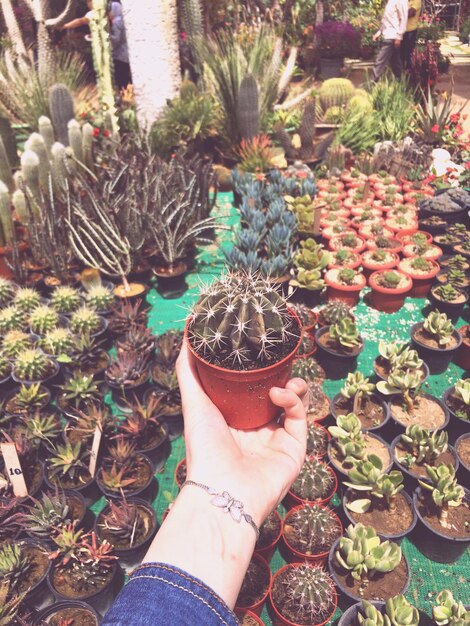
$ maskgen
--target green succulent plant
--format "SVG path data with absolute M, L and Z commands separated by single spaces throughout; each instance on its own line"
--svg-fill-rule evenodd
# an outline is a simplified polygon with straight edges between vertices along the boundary
M 354 321 L 347 317 L 342 319 L 340 322 L 329 326 L 329 336 L 339 345 L 348 348 L 354 348 L 360 346 L 362 343 L 358 330 Z
M 467 626 L 470 622 L 470 611 L 466 610 L 462 602 L 458 602 L 454 597 L 451 591 L 447 590 L 443 590 L 436 596 L 436 603 L 432 608 L 432 612 L 433 618 L 437 626 Z
M 51 477 L 57 477 L 59 481 L 63 478 L 67 477 L 73 480 L 83 477 L 83 475 L 88 473 L 88 469 L 85 463 L 85 459 L 88 453 L 86 449 L 82 448 L 81 443 L 71 444 L 68 440 L 63 444 L 58 444 L 52 448 L 48 461 L 49 472 Z
M 295 278 L 291 279 L 290 283 L 292 286 L 313 291 L 318 291 L 322 290 L 325 284 L 323 279 L 321 270 L 314 269 L 308 270 L 310 269 L 299 268 L 295 274 Z
M 396 543 L 389 541 L 382 542 L 372 527 L 359 524 L 349 526 L 346 530 L 346 535 L 341 538 L 337 549 L 335 553 L 335 557 L 339 565 L 350 573 L 355 580 L 362 581 L 373 578 L 376 573 L 388 573 L 394 570 L 400 563 L 402 556 L 401 548 Z
M 385 621 L 381 611 L 374 606 L 369 602 L 365 600 L 362 600 L 362 604 L 360 609 L 357 614 L 357 626 L 384 626 Z
M 115 302 L 115 297 L 111 289 L 103 285 L 97 285 L 89 288 L 86 294 L 85 299 L 87 306 L 97 311 L 107 312 L 111 310 Z
M 21 550 L 21 544 L 15 543 L 5 543 L 0 546 L 0 579 L 8 583 L 13 592 L 18 589 L 22 580 L 28 572 L 33 566 L 32 559 Z
M 348 373 L 346 380 L 340 391 L 342 396 L 348 399 L 353 399 L 353 413 L 357 414 L 361 408 L 362 404 L 363 398 L 371 395 L 375 389 L 375 385 L 369 382 L 370 379 L 365 377 L 359 370 L 353 373 Z
M 17 616 L 23 602 L 24 596 L 22 595 L 14 595 L 10 598 L 10 587 L 9 583 L 5 582 L 0 585 L 0 626 L 14 626 L 17 622 Z
M 385 605 L 385 626 L 418 626 L 420 618 L 418 609 L 410 604 L 402 594 L 388 599 L 387 598 Z
M 4 355 L 10 358 L 14 358 L 19 354 L 32 346 L 32 338 L 30 334 L 20 330 L 11 330 L 4 335 L 1 345 L 1 350 Z
M 380 276 L 380 284 L 384 287 L 390 289 L 396 289 L 399 285 L 401 281 L 401 276 L 398 272 L 392 271 L 384 271 Z
M 470 406 L 470 379 L 459 379 L 456 383 L 454 387 L 454 391 L 452 395 L 463 403 L 463 407 L 461 408 L 457 406 L 453 411 L 458 418 L 468 421 L 469 420 Z
M 433 501 L 439 510 L 439 522 L 445 528 L 449 527 L 448 519 L 449 507 L 457 507 L 461 505 L 465 496 L 464 488 L 458 484 L 455 475 L 455 467 L 451 464 L 445 464 L 443 463 L 435 467 L 426 464 L 426 471 L 428 476 L 429 482 L 419 481 L 422 488 L 431 491 Z
M 22 421 L 25 435 L 27 439 L 31 441 L 35 447 L 39 448 L 42 444 L 53 445 L 54 442 L 62 432 L 62 426 L 55 412 L 49 412 L 36 410 L 35 412 L 24 416 Z
M 26 317 L 23 311 L 14 305 L 10 305 L 0 310 L 0 334 L 4 335 L 10 331 L 15 330 L 24 330 L 26 326 Z
M 287 523 L 284 527 L 284 532 L 286 537 L 296 550 L 307 555 L 313 555 L 323 553 L 329 550 L 331 546 L 341 534 L 342 528 L 336 516 L 332 514 L 331 510 L 322 506 L 317 504 L 311 505 L 306 504 L 289 515 Z M 292 536 L 292 543 L 290 539 Z
M 36 537 L 48 540 L 55 535 L 64 524 L 72 521 L 71 516 L 71 511 L 63 492 L 58 491 L 54 494 L 43 493 L 39 500 L 33 500 L 33 504 L 28 506 L 23 517 L 23 527 L 30 533 Z
M 357 461 L 363 459 L 365 455 L 366 443 L 361 428 L 361 422 L 353 412 L 348 414 L 338 416 L 336 420 L 336 426 L 328 427 L 328 431 L 332 435 L 335 448 L 344 466 L 352 465 Z
M 17 289 L 17 285 L 13 282 L 3 277 L 0 277 L 0 307 L 2 307 L 9 303 L 13 298 Z
M 401 435 L 401 441 L 410 453 L 400 461 L 405 467 L 410 468 L 415 463 L 425 463 L 430 464 L 448 449 L 448 435 L 446 431 L 435 431 L 431 433 L 428 429 L 422 428 L 418 425 L 411 425 L 407 427 L 405 434 Z
M 39 305 L 30 313 L 29 321 L 32 331 L 38 335 L 42 335 L 58 326 L 60 320 L 57 311 L 47 305 Z
M 198 354 L 207 360 L 243 368 L 251 368 L 254 361 L 259 368 L 271 364 L 276 358 L 278 345 L 291 341 L 299 334 L 298 324 L 290 313 L 285 301 L 269 280 L 242 273 L 233 273 L 223 277 L 204 291 L 194 306 L 188 329 L 189 341 Z
M 29 382 L 44 380 L 55 371 L 55 364 L 53 360 L 39 349 L 33 348 L 29 348 L 17 356 L 13 368 L 13 372 L 18 379 L 22 381 Z
M 294 264 L 296 268 L 306 270 L 316 270 L 320 272 L 328 265 L 330 256 L 328 252 L 324 249 L 323 245 L 319 244 L 312 238 L 308 238 L 301 241 L 298 251 L 294 257 Z
M 346 285 L 350 285 L 354 284 L 355 279 L 358 274 L 355 270 L 348 268 L 344 268 L 339 271 L 337 278 L 339 283 Z
M 18 309 L 27 314 L 30 313 L 37 307 L 41 304 L 41 296 L 40 292 L 33 288 L 23 287 L 19 287 L 16 292 L 13 301 L 13 303 Z
M 73 312 L 80 307 L 82 300 L 81 296 L 78 290 L 69 286 L 60 286 L 55 288 L 51 296 L 50 301 L 51 307 L 61 314 L 68 314 Z
M 392 513 L 396 508 L 396 497 L 404 488 L 403 482 L 404 478 L 402 472 L 394 470 L 386 474 L 383 470 L 383 464 L 380 458 L 375 455 L 368 455 L 366 459 L 356 462 L 353 469 L 348 472 L 348 480 L 343 483 L 356 491 L 360 491 L 369 492 L 372 497 L 378 499 L 383 499 L 388 510 Z M 363 498 L 347 503 L 347 508 L 352 511 L 358 513 L 364 513 L 368 511 L 372 503 L 371 498 Z
M 58 357 L 61 355 L 66 355 L 70 357 L 72 355 L 77 351 L 77 342 L 76 338 L 68 328 L 58 327 L 46 332 L 39 342 L 39 346 L 43 351 L 52 356 Z
M 95 311 L 87 306 L 82 306 L 73 313 L 70 319 L 70 329 L 73 333 L 84 334 L 92 334 L 100 330 L 102 323 L 100 316 Z
M 298 476 L 291 487 L 291 491 L 299 498 L 306 501 L 312 501 L 324 499 L 330 494 L 334 484 L 334 478 L 326 463 L 317 458 L 312 456 L 306 458 Z
M 468 269 L 469 264 L 467 260 L 463 255 L 457 254 L 449 259 L 447 262 L 447 267 L 457 270 L 463 270 Z
M 426 318 L 423 323 L 424 330 L 433 338 L 438 342 L 439 346 L 446 347 L 450 342 L 455 329 L 451 321 L 448 319 L 446 314 L 438 311 L 432 311 Z
M 468 281 L 466 273 L 462 270 L 454 269 L 450 269 L 447 273 L 447 281 L 454 287 L 463 288 L 467 285 Z
M 17 411 L 32 411 L 43 406 L 45 401 L 48 397 L 47 391 L 38 383 L 30 385 L 21 385 L 14 397 L 14 403 Z
M 416 390 L 421 383 L 421 376 L 419 371 L 413 370 L 404 371 L 402 370 L 393 370 L 390 373 L 386 381 L 379 381 L 376 386 L 379 392 L 386 395 L 402 394 L 408 413 L 412 413 L 414 406 L 414 401 L 411 395 L 412 390 Z
M 93 376 L 85 375 L 80 372 L 75 371 L 72 375 L 62 386 L 62 392 L 60 397 L 64 399 L 65 402 L 75 408 L 78 408 L 89 403 L 101 401 L 102 395 L 99 387 Z
M 457 300 L 462 296 L 462 292 L 457 289 L 449 282 L 449 283 L 439 286 L 433 289 L 433 293 L 436 297 L 444 302 L 453 302 Z
M 2 353 L 0 353 L 0 380 L 2 380 L 6 378 L 10 375 L 12 368 L 11 362 L 7 357 L 7 356 Z

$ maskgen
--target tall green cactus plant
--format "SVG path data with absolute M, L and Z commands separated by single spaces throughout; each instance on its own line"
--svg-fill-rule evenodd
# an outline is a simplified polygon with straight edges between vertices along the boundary
M 92 18 L 90 22 L 92 45 L 93 59 L 97 83 L 98 93 L 103 116 L 108 118 L 110 122 L 112 134 L 116 137 L 119 131 L 118 119 L 114 96 L 114 91 L 112 69 L 111 47 L 108 29 L 108 20 L 106 10 L 107 3 L 106 0 L 94 0 Z
M 12 189 L 14 185 L 10 162 L 5 148 L 1 136 L 0 139 L 0 181 L 4 183 L 8 188 Z
M 49 107 L 56 136 L 59 142 L 66 146 L 68 145 L 68 122 L 75 117 L 74 104 L 72 95 L 69 89 L 63 84 L 58 83 L 53 85 L 49 90 Z
M 199 38 L 203 36 L 203 18 L 200 0 L 184 0 L 180 3 L 181 17 L 184 31 L 187 33 L 192 58 L 195 69 L 199 74 L 200 62 L 197 53 L 197 42 Z
M 238 126 L 241 139 L 251 139 L 259 134 L 260 130 L 259 92 L 256 80 L 252 74 L 246 74 L 242 80 L 239 89 L 237 99 L 237 108 Z
M 8 188 L 5 184 L 0 181 L 0 223 L 1 227 L 0 232 L 0 245 L 4 246 L 10 243 L 13 237 L 13 222 L 12 217 L 10 196 Z
M 315 137 L 316 125 L 316 99 L 313 97 L 307 100 L 304 110 L 301 124 L 299 129 L 299 133 L 301 140 L 301 144 L 300 155 L 302 159 L 308 159 L 312 157 L 313 151 L 313 142 Z

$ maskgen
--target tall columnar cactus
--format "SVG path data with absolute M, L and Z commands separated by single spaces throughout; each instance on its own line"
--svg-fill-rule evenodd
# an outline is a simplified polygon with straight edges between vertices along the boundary
M 10 121 L 8 118 L 0 116 L 0 139 L 5 149 L 9 162 L 12 167 L 16 166 L 18 162 L 18 156 L 15 133 L 13 129 Z
M 51 167 L 52 179 L 57 189 L 64 189 L 66 185 L 66 181 L 69 173 L 68 167 L 69 159 L 67 155 L 66 150 L 63 144 L 57 142 L 53 144 L 51 151 Z
M 199 66 L 199 60 L 197 56 L 197 42 L 203 35 L 203 18 L 200 0 L 184 0 L 180 3 L 181 11 L 181 16 L 184 30 L 187 34 L 189 43 L 191 50 L 192 60 L 197 70 Z
M 54 129 L 51 121 L 49 117 L 45 116 L 41 116 L 38 121 L 38 128 L 39 132 L 43 139 L 50 159 L 51 153 L 51 149 L 55 141 Z
M 301 142 L 301 147 L 300 154 L 301 158 L 306 159 L 310 158 L 313 153 L 313 142 L 315 137 L 316 125 L 316 98 L 309 98 L 306 102 L 299 131 Z
M 40 201 L 41 194 L 39 176 L 39 167 L 40 163 L 39 158 L 36 153 L 30 150 L 26 150 L 21 157 L 21 169 L 22 179 L 28 194 L 36 201 L 32 203 L 32 207 L 37 207 L 37 205 Z M 40 217 L 38 213 L 36 217 Z
M 53 85 L 49 90 L 49 107 L 56 136 L 59 142 L 66 146 L 68 145 L 68 122 L 75 117 L 74 104 L 72 95 L 69 89 L 63 84 L 58 83 Z
M 48 181 L 50 170 L 48 151 L 44 140 L 41 134 L 37 133 L 32 133 L 25 144 L 25 150 L 34 152 L 37 156 L 39 160 L 38 168 L 39 184 L 43 190 L 47 189 Z
M 355 92 L 354 84 L 350 80 L 342 78 L 332 78 L 323 82 L 323 83 L 319 91 L 320 102 L 324 111 L 333 106 L 345 106 L 353 96 Z
M 193 314 L 189 328 L 191 344 L 200 355 L 213 362 L 223 361 L 230 365 L 236 365 L 249 368 L 251 363 L 258 362 L 258 367 L 271 363 L 275 358 L 279 344 L 287 341 L 298 331 L 296 323 L 290 314 L 284 299 L 268 280 L 248 274 L 234 273 L 224 277 L 205 290 L 194 307 Z
M 4 144 L 0 136 L 0 181 L 4 183 L 10 189 L 14 188 L 14 183 L 11 166 Z
M 82 127 L 82 145 L 83 163 L 85 167 L 91 171 L 93 171 L 94 167 L 93 148 L 93 127 L 90 123 L 85 123 Z
M 80 125 L 74 118 L 68 122 L 68 144 L 72 150 L 75 158 L 80 162 L 83 163 L 82 135 Z
M 258 135 L 260 130 L 259 93 L 258 85 L 254 76 L 250 74 L 246 74 L 240 84 L 237 100 L 237 116 L 240 135 L 241 139 L 250 139 Z
M 93 6 L 93 13 L 90 22 L 92 45 L 93 59 L 97 83 L 98 94 L 103 115 L 109 119 L 111 126 L 112 135 L 117 136 L 119 129 L 117 113 L 115 104 L 112 68 L 111 46 L 108 29 L 108 20 L 106 10 L 107 4 L 106 0 L 95 0 Z
M 0 182 L 0 222 L 1 226 L 0 237 L 0 245 L 4 246 L 10 243 L 13 237 L 13 225 L 10 196 L 8 188 L 1 180 Z

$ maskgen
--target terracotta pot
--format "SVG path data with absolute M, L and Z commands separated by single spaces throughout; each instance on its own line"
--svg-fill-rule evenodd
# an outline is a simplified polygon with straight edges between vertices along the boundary
M 418 230 L 418 222 L 416 221 L 411 222 L 407 222 L 407 224 L 403 226 L 397 225 L 393 223 L 393 220 L 387 219 L 385 221 L 385 226 L 391 230 L 395 233 L 395 238 L 398 238 L 399 233 L 403 233 L 412 234 Z
M 301 504 L 289 510 L 284 520 L 284 524 L 282 533 L 282 537 L 286 550 L 286 559 L 289 563 L 298 562 L 307 562 L 312 563 L 325 564 L 329 553 L 330 548 L 329 548 L 323 552 L 315 554 L 307 554 L 299 551 L 290 544 L 285 534 L 285 526 L 289 524 L 289 518 L 297 511 L 302 509 L 307 505 Z M 340 530 L 338 536 L 341 536 L 343 532 L 343 527 L 339 518 L 334 511 L 322 505 L 321 508 L 326 509 L 330 512 L 332 517 L 336 519 L 339 525 Z
M 357 269 L 361 264 L 361 257 L 358 253 L 353 253 L 354 255 L 349 262 L 343 265 L 339 265 L 334 263 L 334 259 L 333 258 L 333 262 L 329 263 L 327 267 L 329 269 Z
M 327 296 L 328 300 L 339 300 L 344 302 L 351 306 L 354 306 L 358 303 L 361 290 L 367 285 L 366 277 L 362 274 L 358 274 L 361 283 L 353 285 L 343 285 L 333 280 L 331 273 L 337 271 L 333 269 L 326 272 L 324 279 L 327 286 Z
M 255 603 L 248 606 L 239 605 L 237 598 L 236 609 L 239 610 L 249 610 L 256 614 L 256 615 L 260 616 L 265 602 L 267 598 L 271 588 L 272 580 L 272 576 L 269 564 L 267 562 L 264 558 L 255 552 L 252 557 L 252 560 L 256 561 L 268 574 L 269 578 L 269 582 L 266 591 L 261 598 L 256 601 Z
M 321 235 L 323 239 L 324 239 L 328 242 L 331 238 L 340 235 L 351 234 L 355 235 L 357 231 L 352 228 L 347 227 L 339 232 L 336 230 L 334 226 L 330 226 L 322 229 Z
M 286 570 L 301 567 L 305 564 L 302 563 L 293 563 L 282 566 L 274 575 L 270 592 L 270 603 L 274 614 L 273 619 L 273 626 L 299 626 L 297 622 L 294 622 L 282 616 L 282 615 L 278 610 L 273 600 L 273 589 L 276 583 L 277 578 L 283 574 Z M 333 600 L 333 606 L 327 618 L 322 621 L 315 624 L 313 623 L 309 626 L 323 626 L 330 621 L 336 610 L 338 600 L 335 586 L 332 584 Z M 315 567 L 312 564 L 311 567 Z
M 397 272 L 399 273 L 407 278 L 407 282 L 406 286 L 400 288 L 394 289 L 389 288 L 378 285 L 375 281 L 378 276 L 383 272 L 378 271 L 371 274 L 369 278 L 369 285 L 371 288 L 371 299 L 373 307 L 380 311 L 387 313 L 392 313 L 400 310 L 404 303 L 405 296 L 412 289 L 412 281 L 410 277 L 402 272 Z
M 362 226 L 358 231 L 359 236 L 360 236 L 367 241 L 373 237 L 374 237 L 378 236 L 372 232 L 371 233 L 370 226 Z M 393 238 L 395 234 L 394 232 L 384 227 L 383 228 L 382 235 L 388 237 Z
M 331 238 L 329 242 L 329 249 L 333 251 L 337 251 L 337 250 L 341 249 L 340 243 L 343 235 L 339 235 Z M 355 234 L 357 242 L 356 246 L 353 248 L 349 248 L 352 252 L 361 253 L 366 247 L 366 243 L 362 238 Z
M 253 611 L 247 610 L 235 609 L 235 612 L 238 618 L 240 619 L 240 623 L 243 623 L 243 619 L 245 616 L 249 617 L 259 626 L 264 626 L 264 623 L 259 616 L 252 612 Z
M 395 268 L 399 262 L 399 258 L 397 253 L 391 252 L 393 259 L 385 263 L 379 263 L 372 260 L 368 260 L 364 257 L 365 251 L 362 256 L 362 264 L 364 275 L 368 277 L 374 272 L 382 270 L 387 270 Z
M 382 218 L 382 212 L 381 210 L 376 208 L 372 208 L 372 207 L 368 205 L 363 208 L 355 207 L 351 209 L 351 216 L 356 217 L 361 217 L 365 212 L 370 213 L 375 217 L 380 218 Z
M 257 428 L 268 423 L 279 415 L 280 409 L 273 404 L 269 397 L 269 391 L 273 386 L 284 387 L 289 379 L 294 358 L 299 348 L 301 341 L 301 335 L 299 331 L 299 340 L 291 353 L 276 363 L 264 368 L 245 371 L 230 370 L 211 364 L 200 357 L 194 350 L 188 338 L 189 318 L 185 328 L 185 337 L 203 387 L 208 396 L 221 412 L 227 422 L 231 427 L 245 430 Z M 292 310 L 291 314 L 295 319 L 300 330 L 302 324 Z
M 425 258 L 428 260 L 436 260 L 441 257 L 443 253 L 442 249 L 432 244 L 431 245 L 432 250 L 430 254 L 426 254 Z M 403 248 L 403 252 L 402 253 L 405 258 L 408 258 L 416 256 L 416 253 L 412 250 L 407 250 L 407 246 L 411 244 L 405 244 Z
M 323 498 L 315 500 L 316 501 L 304 500 L 297 496 L 290 488 L 284 500 L 284 504 L 287 510 L 290 510 L 295 507 L 304 504 L 314 504 L 327 505 L 330 501 L 336 492 L 338 488 L 338 480 L 336 475 L 332 468 L 328 464 L 327 466 L 328 470 L 333 478 L 333 486 L 330 494 Z
M 397 239 L 392 237 L 390 243 L 390 247 L 384 249 L 393 253 L 398 254 L 402 251 L 402 245 Z M 378 249 L 376 242 L 376 238 L 375 237 L 366 241 L 366 246 L 368 250 L 374 250 Z
M 411 277 L 413 284 L 412 288 L 408 296 L 416 298 L 425 298 L 429 292 L 434 282 L 436 276 L 440 269 L 439 265 L 436 261 L 430 260 L 432 264 L 432 270 L 424 274 L 415 273 L 412 269 L 408 269 L 403 266 L 405 260 L 402 260 L 398 265 L 398 269 Z
M 395 238 L 403 243 L 407 243 L 411 241 L 413 236 L 418 234 L 426 236 L 426 240 L 431 243 L 434 237 L 429 233 L 425 231 L 420 230 L 411 232 L 406 232 L 408 231 L 404 230 L 396 234 Z
M 278 520 L 279 524 L 279 532 L 275 538 L 268 544 L 261 547 L 257 547 L 258 544 L 255 545 L 255 553 L 259 555 L 265 559 L 269 564 L 275 551 L 277 545 L 281 537 L 283 526 L 283 521 L 281 516 L 277 510 L 274 510 L 273 512 Z

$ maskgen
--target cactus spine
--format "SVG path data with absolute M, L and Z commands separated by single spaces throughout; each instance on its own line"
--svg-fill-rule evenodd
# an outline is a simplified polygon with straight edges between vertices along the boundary
M 38 206 L 40 202 L 41 196 L 39 180 L 39 158 L 36 153 L 30 150 L 26 150 L 21 157 L 21 171 L 23 182 L 26 188 L 27 192 L 35 202 L 32 203 L 33 207 L 34 217 L 39 218 Z
M 47 189 L 49 175 L 50 171 L 49 160 L 46 144 L 42 136 L 38 133 L 32 133 L 27 141 L 25 145 L 25 150 L 29 150 L 33 152 L 37 155 L 39 160 L 38 169 L 39 182 L 40 188 L 44 190 Z
M 66 146 L 68 145 L 68 122 L 75 117 L 74 108 L 74 104 L 72 95 L 69 89 L 63 84 L 58 83 L 53 85 L 49 90 L 49 105 L 52 121 L 56 136 L 61 143 Z
M 73 119 L 68 122 L 68 144 L 71 148 L 75 158 L 81 163 L 83 163 L 82 136 L 80 125 L 76 120 Z
M 64 189 L 66 185 L 66 181 L 68 173 L 67 166 L 68 159 L 64 145 L 58 142 L 57 142 L 52 145 L 51 154 L 52 158 L 51 167 L 52 179 L 57 189 Z
M 54 130 L 51 120 L 46 116 L 41 116 L 38 121 L 38 126 L 39 132 L 43 139 L 48 153 L 49 159 L 51 156 L 51 149 L 55 141 Z
M 17 166 L 18 162 L 18 155 L 15 135 L 10 122 L 8 118 L 0 117 L 0 139 L 3 144 L 4 148 L 6 152 L 9 163 L 13 167 Z
M 93 149 L 93 128 L 91 124 L 87 123 L 82 126 L 82 144 L 83 164 L 92 172 L 94 168 Z
M 332 78 L 323 82 L 319 92 L 320 101 L 322 108 L 324 111 L 334 106 L 345 106 L 353 96 L 355 92 L 354 84 L 350 80 L 343 78 Z
M 29 218 L 29 213 L 26 206 L 26 199 L 25 195 L 23 191 L 19 189 L 14 191 L 12 198 L 12 203 L 15 211 L 20 221 L 24 224 L 26 224 Z
M 108 30 L 108 21 L 106 11 L 107 0 L 95 0 L 93 7 L 93 12 L 90 24 L 92 43 L 93 58 L 96 76 L 98 92 L 101 107 L 104 117 L 109 117 L 112 135 L 116 137 L 119 131 L 118 118 L 115 104 L 112 74 L 112 67 L 111 48 Z
M 259 108 L 259 90 L 254 76 L 250 74 L 246 74 L 242 80 L 239 89 L 237 99 L 237 113 L 239 133 L 242 139 L 251 139 L 259 134 L 260 121 Z

